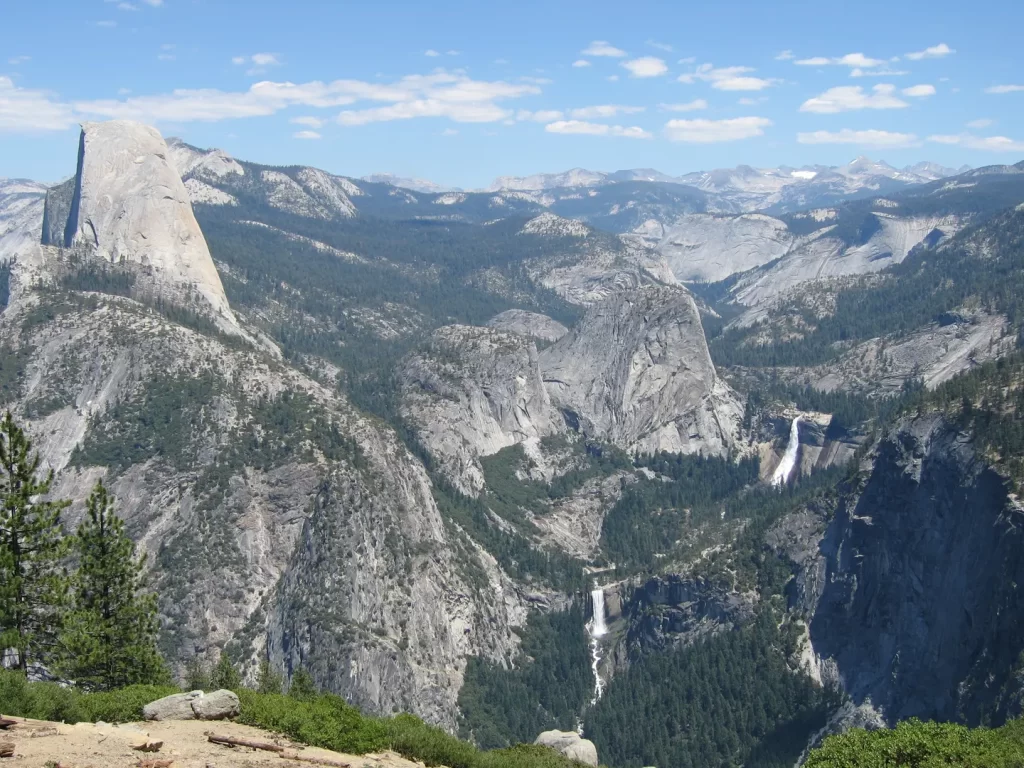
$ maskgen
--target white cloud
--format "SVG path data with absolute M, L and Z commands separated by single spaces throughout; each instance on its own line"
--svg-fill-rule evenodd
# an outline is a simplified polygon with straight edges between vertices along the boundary
M 310 140 L 314 140 L 322 138 L 321 134 L 312 130 L 302 130 L 293 134 L 293 137 L 297 139 Z
M 871 58 L 862 53 L 857 52 L 848 54 L 837 58 L 815 57 L 793 61 L 796 65 L 805 66 L 823 66 L 830 65 L 847 66 L 853 68 L 869 69 L 882 66 L 888 63 L 884 60 Z
M 117 93 L 122 96 L 127 95 L 131 93 L 131 90 L 123 87 L 118 89 Z
M 866 70 L 859 68 L 855 68 L 850 72 L 850 76 L 855 78 L 862 77 L 880 77 L 885 76 L 889 77 L 902 76 L 909 74 L 907 70 L 897 70 L 887 66 L 885 66 L 875 69 Z
M 585 59 L 579 59 L 573 62 L 572 66 L 576 68 L 591 67 L 591 62 Z
M 427 49 L 424 53 L 425 56 L 430 57 L 437 57 L 441 55 L 439 52 L 433 49 Z
M 691 120 L 676 119 L 668 121 L 664 128 L 664 135 L 671 141 L 694 143 L 713 143 L 740 140 L 764 135 L 764 128 L 772 126 L 772 120 L 760 117 L 742 117 L 720 120 L 697 119 Z
M 451 128 L 447 128 L 441 131 L 440 135 L 446 137 L 454 136 L 459 134 L 459 130 Z
M 1024 92 L 1024 85 L 1009 84 L 1003 85 L 992 86 L 985 89 L 985 92 L 991 94 L 1002 94 L 1016 92 Z
M 988 127 L 992 125 L 994 121 L 986 118 L 971 120 L 970 122 L 966 123 L 967 127 L 975 129 L 980 129 Z
M 940 44 L 927 48 L 922 51 L 914 52 L 905 54 L 907 59 L 915 61 L 927 58 L 939 58 L 956 52 L 944 43 Z
M 649 40 L 645 43 L 649 46 L 666 52 L 672 52 L 673 48 L 671 45 L 651 40 Z
M 26 55 L 20 55 L 8 59 L 8 64 L 15 66 L 25 63 L 31 60 L 31 57 Z
M 685 112 L 703 110 L 708 108 L 708 102 L 703 99 L 697 99 L 687 103 L 667 104 L 665 103 L 659 104 L 659 109 L 664 111 L 679 112 Z
M 606 78 L 608 82 L 618 82 L 619 80 L 620 79 L 618 75 L 611 75 Z
M 9 78 L 0 77 L 0 129 L 8 131 L 60 130 L 84 119 L 131 119 L 149 123 L 213 121 L 270 115 L 292 106 L 327 108 L 350 105 L 362 101 L 383 103 L 387 106 L 342 112 L 336 120 L 343 125 L 360 125 L 377 121 L 430 117 L 445 117 L 457 122 L 494 122 L 510 118 L 513 113 L 496 102 L 540 93 L 540 87 L 530 84 L 474 80 L 463 74 L 438 71 L 428 75 L 410 75 L 391 83 L 374 83 L 355 80 L 315 81 L 303 83 L 260 81 L 244 91 L 224 91 L 216 89 L 180 89 L 167 93 L 116 99 L 82 100 L 64 104 L 48 93 L 17 88 Z
M 117 8 L 124 11 L 138 11 L 138 7 L 128 2 L 118 2 Z
M 166 43 L 161 45 L 161 50 L 168 51 L 175 50 L 176 46 L 175 44 Z
M 664 60 L 656 57 L 648 56 L 622 62 L 621 66 L 629 71 L 634 78 L 645 78 L 661 76 L 667 72 L 668 68 Z
M 1024 141 L 1017 141 L 1003 136 L 981 137 L 965 134 L 958 135 L 935 135 L 927 137 L 929 142 L 961 146 L 968 149 L 986 151 L 1024 153 Z
M 739 99 L 738 104 L 745 106 L 752 106 L 757 104 L 766 102 L 768 99 L 768 97 L 763 96 L 758 98 L 744 97 Z
M 581 51 L 581 54 L 589 56 L 597 56 L 621 58 L 627 55 L 625 51 L 615 47 L 604 41 L 593 41 L 589 46 Z
M 0 76 L 0 132 L 10 132 L 27 133 L 47 131 L 64 130 L 74 125 L 75 117 L 68 105 L 54 102 L 49 94 L 44 91 L 18 88 L 9 77 Z
M 693 64 L 697 61 L 695 56 L 685 57 L 686 58 L 679 59 L 677 63 L 682 64 Z
M 691 84 L 699 80 L 710 83 L 714 89 L 729 91 L 758 91 L 775 85 L 779 80 L 754 77 L 747 74 L 755 71 L 752 67 L 738 66 L 716 68 L 710 63 L 700 65 L 694 72 L 681 74 L 676 80 L 686 84 Z
M 791 49 L 785 49 L 775 56 L 775 60 L 782 61 L 792 60 L 796 57 Z
M 519 110 L 516 114 L 516 120 L 543 123 L 548 123 L 563 119 L 564 115 L 560 110 L 541 110 L 537 111 Z
M 584 120 L 595 118 L 605 118 L 614 117 L 620 114 L 635 114 L 645 111 L 645 107 L 639 106 L 609 105 L 597 105 L 582 108 L 578 108 L 570 110 L 569 114 L 573 119 Z
M 460 51 L 452 49 L 447 51 L 446 50 L 446 55 L 451 56 L 456 56 L 460 55 Z
M 163 5 L 163 0 L 141 0 L 146 4 L 152 7 L 159 7 Z
M 892 148 L 918 146 L 920 142 L 915 134 L 890 132 L 881 130 L 859 130 L 843 129 L 836 132 L 832 132 L 824 130 L 806 133 L 798 133 L 797 139 L 800 144 L 849 144 L 885 148 Z
M 293 124 L 302 125 L 312 128 L 321 128 L 326 122 L 324 119 L 313 116 L 300 116 L 289 119 L 289 122 Z
M 823 93 L 804 102 L 799 111 L 828 114 L 865 109 L 886 109 L 901 108 L 909 106 L 895 95 L 895 86 L 888 84 L 878 84 L 873 87 L 872 92 L 868 93 L 860 86 L 844 86 L 831 88 Z
M 935 86 L 928 84 L 920 84 L 902 89 L 902 94 L 909 97 L 925 97 L 935 95 L 936 91 Z
M 96 27 L 109 28 L 113 28 L 117 26 L 117 22 L 112 20 L 103 20 L 96 22 Z
M 523 76 L 519 78 L 520 81 L 536 85 L 547 85 L 553 82 L 550 78 L 527 76 Z M 464 73 L 464 70 L 456 70 L 456 72 Z
M 275 66 L 279 66 L 281 62 L 277 54 L 273 53 L 262 52 L 253 54 L 249 56 L 236 56 L 231 59 L 232 63 L 236 65 L 250 64 L 252 65 L 246 72 L 247 75 L 254 75 L 263 73 L 269 68 Z
M 653 138 L 652 134 L 639 127 L 626 127 L 618 125 L 609 125 L 577 120 L 563 120 L 551 123 L 545 126 L 545 131 L 551 133 L 598 136 L 613 136 L 629 138 L 646 139 Z
M 174 61 L 177 57 L 173 54 L 169 53 L 161 53 L 157 55 L 157 59 L 161 61 Z

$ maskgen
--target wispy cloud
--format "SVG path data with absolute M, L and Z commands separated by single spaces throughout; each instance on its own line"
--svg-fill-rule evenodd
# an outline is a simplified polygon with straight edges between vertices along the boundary
M 928 137 L 928 141 L 941 144 L 961 146 L 968 149 L 986 151 L 1023 153 L 1024 149 L 1024 141 L 1017 141 L 1004 136 L 980 137 L 968 134 L 960 134 L 958 135 L 933 135 Z
M 449 49 L 451 50 L 446 51 L 446 55 L 451 56 L 456 56 L 460 55 L 460 51 L 453 49 Z
M 563 112 L 559 110 L 541 110 L 537 111 L 523 110 L 519 110 L 516 114 L 516 120 L 522 122 L 528 122 L 549 123 L 555 121 L 562 120 L 564 116 Z
M 674 48 L 670 45 L 665 43 L 649 40 L 645 43 L 649 46 L 665 52 L 672 52 Z
M 441 55 L 437 50 L 431 49 L 427 49 L 424 53 L 425 56 L 430 57 L 438 57 Z
M 985 92 L 991 94 L 1001 94 L 1017 92 L 1024 92 L 1024 85 L 1012 84 L 1005 84 L 1003 85 L 998 85 L 989 87 L 985 89 Z
M 281 62 L 278 55 L 279 54 L 263 52 L 264 53 L 256 53 L 249 56 L 236 56 L 231 59 L 232 63 L 236 65 L 241 65 L 250 64 L 249 69 L 245 70 L 247 75 L 252 75 L 261 74 L 267 71 L 270 67 L 280 66 Z
M 152 7 L 159 7 L 163 5 L 163 0 L 141 0 L 146 4 Z
M 862 53 L 858 52 L 834 58 L 824 57 L 813 57 L 805 59 L 795 60 L 794 63 L 800 66 L 825 66 L 829 65 L 846 66 L 853 68 L 869 69 L 881 66 L 887 64 L 887 60 L 871 58 Z
M 592 63 L 588 60 L 584 59 L 578 59 L 572 63 L 572 66 L 576 68 L 590 67 Z
M 929 47 L 921 51 L 913 52 L 905 54 L 906 58 L 913 61 L 921 60 L 927 58 L 940 58 L 955 53 L 955 50 L 950 48 L 946 43 L 941 43 L 935 46 Z
M 900 133 L 881 130 L 859 130 L 843 129 L 836 132 L 832 132 L 823 130 L 805 133 L 798 133 L 797 139 L 800 144 L 847 144 L 885 148 L 895 148 L 919 146 L 920 142 L 917 136 L 911 133 Z
M 640 113 L 645 111 L 645 107 L 639 106 L 611 105 L 597 105 L 569 110 L 569 114 L 573 119 L 584 120 L 596 118 L 607 118 L 614 117 L 620 114 L 633 114 Z
M 624 50 L 617 48 L 611 45 L 606 41 L 597 40 L 592 42 L 587 48 L 583 49 L 580 53 L 586 56 L 601 57 L 614 57 L 619 58 L 624 57 L 628 54 Z
M 936 91 L 935 86 L 928 84 L 920 84 L 902 89 L 901 93 L 906 96 L 920 98 L 935 95 Z
M 716 68 L 710 63 L 701 64 L 693 73 L 684 73 L 677 78 L 678 82 L 689 84 L 699 81 L 709 82 L 714 89 L 729 91 L 758 91 L 771 87 L 780 81 L 773 78 L 762 78 L 749 75 L 756 69 L 744 66 Z
M 788 49 L 782 51 L 773 58 L 778 61 L 786 61 L 791 60 L 795 58 L 793 51 Z
M 851 69 L 850 76 L 855 78 L 864 77 L 894 77 L 907 75 L 909 72 L 905 70 L 898 70 L 888 66 L 883 66 L 878 68 L 865 70 L 860 68 Z
M 651 56 L 648 56 L 622 62 L 621 66 L 629 71 L 634 78 L 644 78 L 657 77 L 665 74 L 669 70 L 663 59 Z
M 817 96 L 807 100 L 800 106 L 800 111 L 824 114 L 828 114 L 867 109 L 891 109 L 908 107 L 907 103 L 903 101 L 895 95 L 896 87 L 890 84 L 878 84 L 868 93 L 860 86 L 844 86 L 832 88 Z
M 654 137 L 651 133 L 637 126 L 627 127 L 619 125 L 609 125 L 577 120 L 564 120 L 554 122 L 545 126 L 545 131 L 550 133 L 597 136 L 611 136 L 640 139 L 649 139 Z
M 102 20 L 95 23 L 97 27 L 106 28 L 113 28 L 117 26 L 117 22 L 112 20 Z
M 703 99 L 698 99 L 685 103 L 663 103 L 658 105 L 660 110 L 675 112 L 686 112 L 703 110 L 708 108 L 708 102 Z
M 691 120 L 679 119 L 668 121 L 664 128 L 664 134 L 670 141 L 693 143 L 713 143 L 733 141 L 751 138 L 763 135 L 764 129 L 772 125 L 772 121 L 762 117 L 742 117 L 722 120 L 695 119 Z
M 53 100 L 52 95 L 44 91 L 17 87 L 9 77 L 0 76 L 0 132 L 32 133 L 36 132 L 64 130 L 74 125 L 75 117 L 70 107 Z
M 306 126 L 314 129 L 321 128 L 326 122 L 324 119 L 313 116 L 300 116 L 291 118 L 289 122 L 293 124 Z
M 294 133 L 293 137 L 297 139 L 308 140 L 315 140 L 323 138 L 319 132 L 311 130 L 302 130 Z
M 982 129 L 988 127 L 992 125 L 994 121 L 990 119 L 985 118 L 981 118 L 966 123 L 966 126 L 973 129 Z
M 26 55 L 18 55 L 20 56 L 15 56 L 8 59 L 8 63 L 14 66 L 18 66 L 31 60 L 31 57 Z
M 447 137 L 455 136 L 459 134 L 459 130 L 452 128 L 446 128 L 440 132 L 440 136 Z

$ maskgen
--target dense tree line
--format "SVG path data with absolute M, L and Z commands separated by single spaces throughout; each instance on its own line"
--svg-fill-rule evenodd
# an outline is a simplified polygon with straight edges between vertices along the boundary
M 615 678 L 597 705 L 586 713 L 584 735 L 594 741 L 603 762 L 619 767 L 662 766 L 685 768 L 743 765 L 749 768 L 790 768 L 813 733 L 822 727 L 837 701 L 836 695 L 815 685 L 810 678 L 788 665 L 786 656 L 796 650 L 796 628 L 786 624 L 780 631 L 775 617 L 765 610 L 756 622 L 740 630 L 722 633 L 692 646 L 645 656 Z
M 520 653 L 512 668 L 506 668 L 494 662 L 474 657 L 469 660 L 459 697 L 460 719 L 460 734 L 485 749 L 498 748 L 521 742 L 530 743 L 542 731 L 552 729 L 575 730 L 577 719 L 593 692 L 594 684 L 583 613 L 578 604 L 563 612 L 532 615 L 523 633 Z
M 25 675 L 31 665 L 41 664 L 54 669 L 87 690 L 110 690 L 132 684 L 166 682 L 170 675 L 156 647 L 158 630 L 155 598 L 144 591 L 144 558 L 138 557 L 122 523 L 113 510 L 113 500 L 102 483 L 98 481 L 86 503 L 86 513 L 74 536 L 67 536 L 62 517 L 70 502 L 48 499 L 54 472 L 40 472 L 40 458 L 27 437 L 8 412 L 0 423 L 0 631 L 0 649 L 13 649 L 17 668 Z M 69 573 L 69 562 L 77 566 Z

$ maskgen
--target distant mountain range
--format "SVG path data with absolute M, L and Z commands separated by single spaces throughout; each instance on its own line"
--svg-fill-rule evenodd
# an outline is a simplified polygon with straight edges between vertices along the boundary
M 957 169 L 926 161 L 899 169 L 887 163 L 861 156 L 842 166 L 807 165 L 799 167 L 756 168 L 746 165 L 673 176 L 651 168 L 631 169 L 607 172 L 576 168 L 558 173 L 542 173 L 525 176 L 501 176 L 485 189 L 475 191 L 540 193 L 556 190 L 591 188 L 623 182 L 643 182 L 679 184 L 697 188 L 709 195 L 711 209 L 726 212 L 746 212 L 764 210 L 779 213 L 820 205 L 827 205 L 864 194 L 888 194 L 909 185 L 925 183 L 962 173 L 971 168 L 967 165 Z M 373 174 L 362 179 L 426 193 L 461 191 L 424 180 L 404 178 L 389 174 Z

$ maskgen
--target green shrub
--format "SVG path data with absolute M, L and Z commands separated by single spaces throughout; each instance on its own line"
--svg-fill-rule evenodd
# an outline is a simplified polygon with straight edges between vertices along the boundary
M 114 723 L 138 721 L 142 719 L 142 709 L 145 704 L 168 695 L 181 692 L 178 688 L 159 686 L 137 685 L 110 692 L 88 694 L 73 688 L 66 688 L 54 683 L 29 683 L 17 672 L 0 670 L 0 713 L 12 716 L 71 723 L 104 721 Z
M 479 764 L 480 752 L 471 745 L 451 735 L 439 728 L 428 725 L 418 718 L 407 713 L 385 720 L 391 749 L 410 759 L 424 762 L 428 766 L 444 765 L 450 768 L 470 768 Z
M 913 719 L 899 723 L 893 730 L 865 731 L 858 728 L 826 739 L 822 746 L 809 754 L 804 768 L 941 768 L 1021 768 L 1024 764 L 1024 721 L 1014 721 L 998 729 L 968 728 L 959 724 L 926 722 Z

